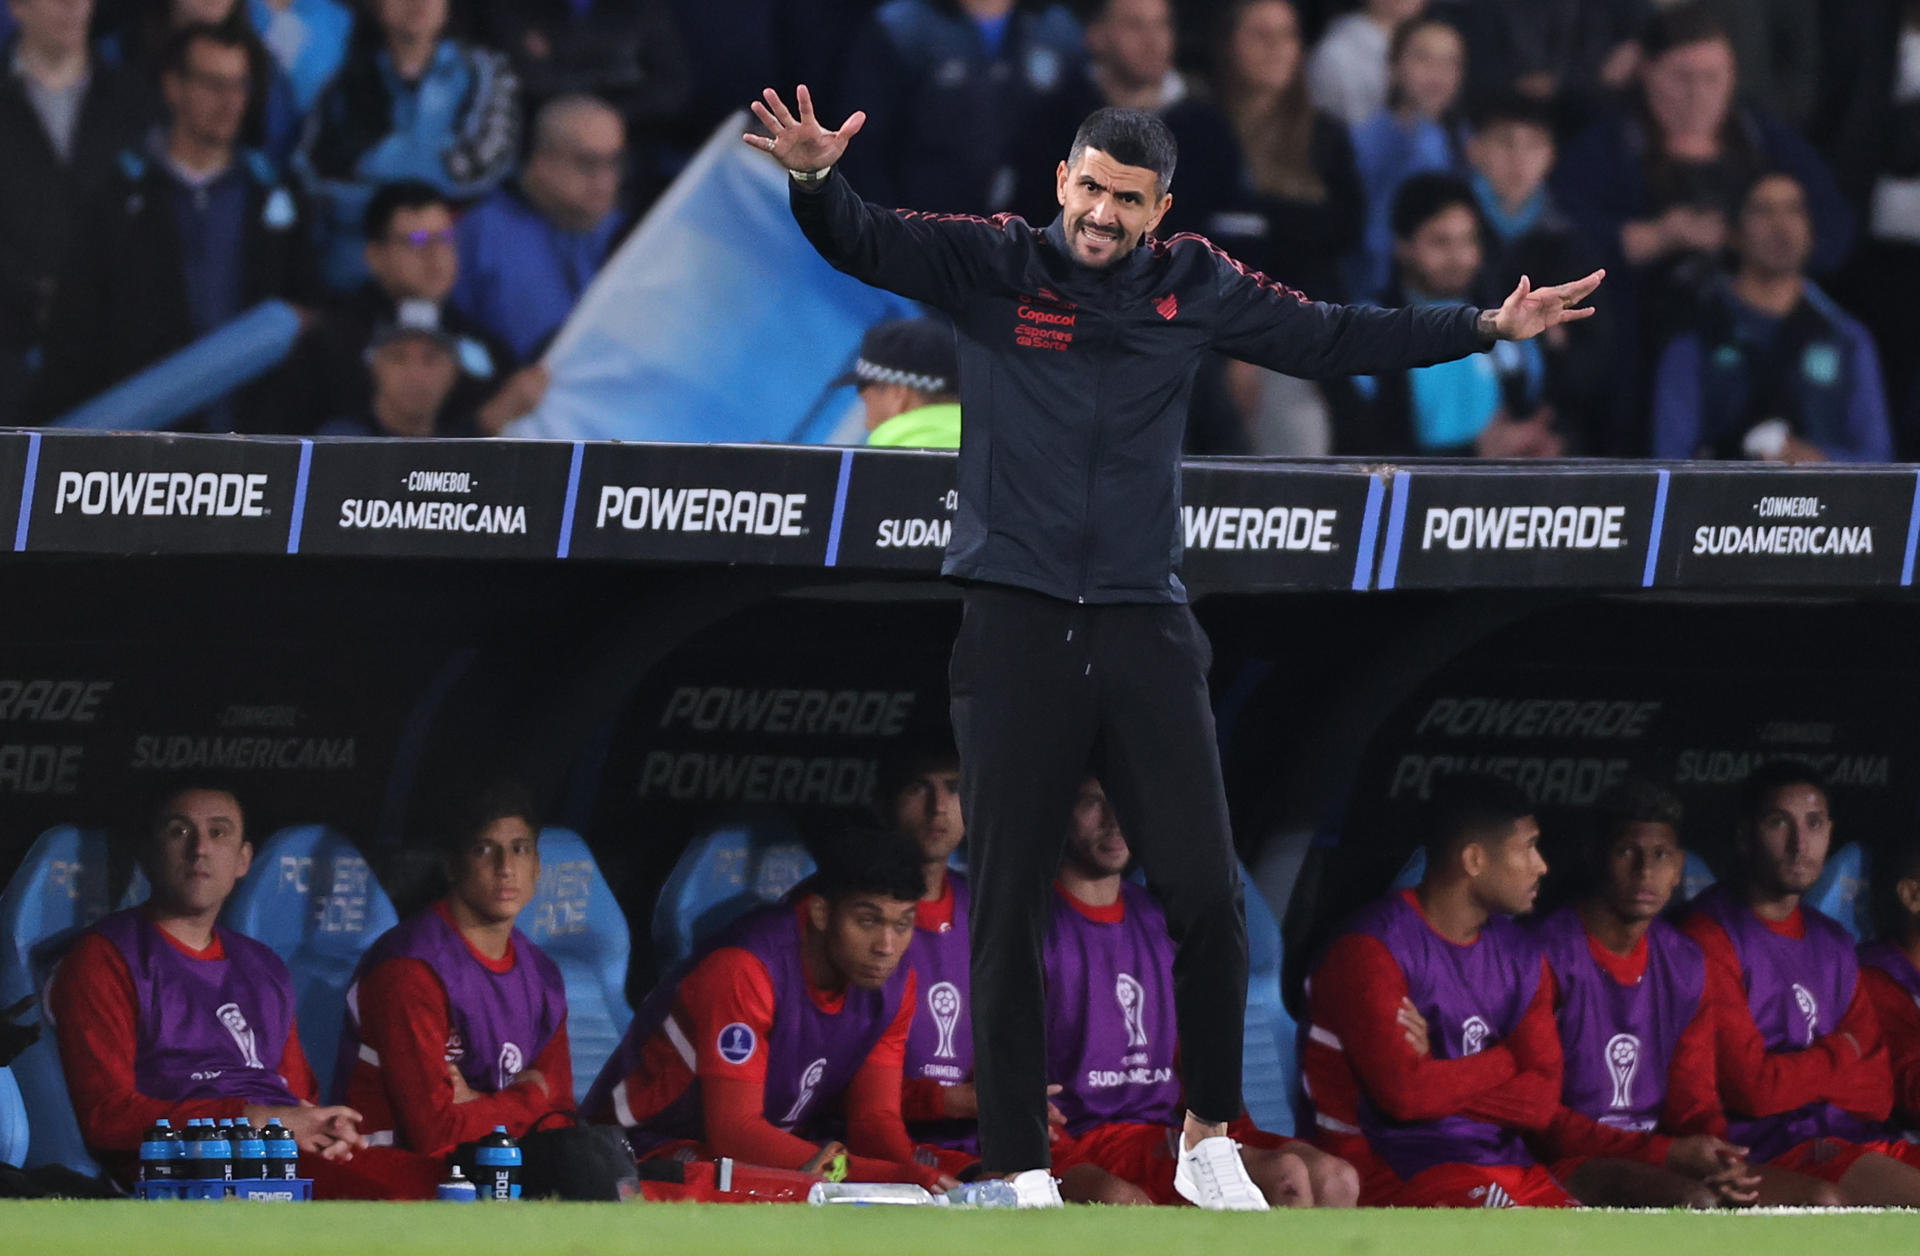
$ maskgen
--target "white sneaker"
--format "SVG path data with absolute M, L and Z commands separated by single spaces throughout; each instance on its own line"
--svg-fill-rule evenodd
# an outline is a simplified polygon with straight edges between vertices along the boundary
M 1249 1176 L 1239 1154 L 1239 1144 L 1225 1135 L 1204 1138 L 1191 1148 L 1186 1147 L 1184 1134 L 1176 1131 L 1179 1149 L 1176 1159 L 1175 1188 L 1182 1197 L 1205 1210 L 1266 1211 L 1269 1205 L 1262 1192 Z
M 1008 1179 L 1017 1194 L 1017 1207 L 1022 1209 L 1037 1208 L 1062 1208 L 1063 1204 L 1057 1179 L 1047 1169 L 1035 1169 L 1019 1173 Z

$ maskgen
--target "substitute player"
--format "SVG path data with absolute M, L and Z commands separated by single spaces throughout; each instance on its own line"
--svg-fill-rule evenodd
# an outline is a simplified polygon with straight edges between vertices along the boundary
M 1179 1048 L 1172 996 L 1172 949 L 1161 910 L 1147 891 L 1123 879 L 1131 853 L 1100 780 L 1090 777 L 1082 785 L 1055 890 L 1054 917 L 1047 944 L 1049 1074 L 1062 1087 L 1055 1101 L 1069 1134 L 1055 1150 L 1065 1195 L 1077 1199 L 1075 1174 L 1082 1165 L 1094 1165 L 1131 1185 L 1138 1199 L 1108 1190 L 1091 1201 L 1175 1204 L 1200 1192 L 1193 1183 L 1178 1189 L 1176 1179 L 1193 1167 L 1175 1154 L 1182 1110 L 1176 1067 Z M 1269 1204 L 1298 1207 L 1353 1206 L 1359 1182 L 1351 1165 L 1302 1143 L 1258 1130 L 1244 1114 L 1228 1127 L 1254 1184 Z
M 902 1065 L 919 987 L 904 964 L 923 883 L 919 851 L 891 834 L 850 832 L 816 852 L 820 870 L 786 901 L 746 915 L 674 971 L 649 995 L 583 1104 L 588 1120 L 622 1124 L 637 1156 L 728 1157 L 772 1168 L 820 1171 L 849 1151 L 847 1175 L 854 1180 L 914 1182 L 941 1191 L 956 1183 L 941 1168 L 917 1164 L 901 1113 Z M 844 1117 L 846 1142 L 822 1137 L 821 1128 L 833 1113 Z
M 1680 843 L 1681 803 L 1667 789 L 1637 779 L 1612 790 L 1598 805 L 1598 826 L 1588 846 L 1587 896 L 1546 917 L 1534 930 L 1549 963 L 1549 986 L 1565 1065 L 1561 1107 L 1535 1142 L 1553 1163 L 1553 1172 L 1583 1204 L 1620 1207 L 1712 1207 L 1755 1203 L 1833 1205 L 1838 1197 L 1829 1184 L 1776 1169 L 1757 1169 L 1719 1135 L 1725 1130 L 1714 1075 L 1714 1021 L 1703 954 L 1679 929 L 1660 918 L 1681 881 L 1685 855 Z
M 479 792 L 449 834 L 444 858 L 451 888 L 444 898 L 378 938 L 357 967 L 347 993 L 347 1010 L 338 1059 L 346 1100 L 364 1114 L 368 1139 L 439 1156 L 504 1124 L 517 1139 L 549 1113 L 572 1113 L 574 1102 L 564 983 L 557 966 L 513 923 L 538 886 L 538 820 L 525 787 L 504 781 Z
M 1861 982 L 1874 1008 L 1888 1052 L 1894 1087 L 1894 1119 L 1910 1140 L 1920 1135 L 1920 967 L 1915 966 L 1920 959 L 1920 845 L 1908 844 L 1889 861 L 1884 876 L 1883 939 L 1860 949 Z
M 1826 785 L 1810 765 L 1782 760 L 1756 768 L 1744 786 L 1735 835 L 1737 879 L 1719 884 L 1695 900 L 1681 927 L 1704 951 L 1716 1017 L 1716 1071 L 1730 1139 L 1751 1149 L 1752 1159 L 1834 1183 L 1848 1206 L 1920 1206 L 1920 1148 L 1891 1137 L 1885 1122 L 1892 1107 L 1892 1077 L 1871 1001 L 1862 984 L 1852 938 L 1841 925 L 1801 901 L 1820 876 L 1831 841 L 1832 822 Z
M 252 1126 L 278 1119 L 300 1144 L 300 1175 L 313 1179 L 316 1198 L 432 1199 L 442 1171 L 438 1161 L 388 1148 L 369 1148 L 359 1129 L 362 1115 L 348 1106 L 317 1106 L 317 1081 L 301 1049 L 295 1019 L 296 994 L 288 968 L 268 947 L 216 924 L 220 909 L 252 862 L 242 806 L 232 790 L 195 783 L 165 791 L 152 812 L 140 860 L 153 889 L 147 903 L 106 916 L 81 935 L 56 971 L 44 996 L 81 1135 L 91 1155 L 120 1182 L 131 1182 L 144 1131 L 162 1117 L 181 1125 L 193 1118 L 245 1118 Z
M 1180 1153 L 1209 1163 L 1180 1180 L 1217 1184 L 1198 1204 L 1259 1206 L 1225 1126 L 1238 1112 L 1248 947 L 1206 679 L 1210 652 L 1179 578 L 1179 466 L 1189 398 L 1198 364 L 1215 350 L 1301 378 L 1388 371 L 1463 357 L 1591 314 L 1577 308 L 1603 277 L 1536 291 L 1525 280 L 1497 312 L 1433 307 L 1389 311 L 1321 305 L 1236 263 L 1200 237 L 1148 239 L 1170 207 L 1176 148 L 1164 123 L 1146 111 L 1103 109 L 1084 122 L 1055 178 L 1063 213 L 1050 226 L 894 210 L 863 203 L 834 167 L 866 119 L 857 112 L 836 132 L 822 126 L 802 86 L 793 113 L 772 89 L 752 108 L 770 134 L 745 136 L 791 172 L 791 209 L 809 241 L 837 269 L 943 311 L 957 326 L 963 415 L 956 516 L 942 574 L 968 582 L 950 678 L 973 867 L 971 958 L 982 1157 L 992 1171 L 1032 1170 L 1049 1164 L 1043 976 L 1037 963 L 1049 917 L 1048 891 L 1077 785 L 1097 745 L 1116 785 L 1114 803 L 1168 915 L 1188 1111 Z
M 1544 1131 L 1559 1107 L 1562 1062 L 1541 949 L 1510 916 L 1530 910 L 1547 867 L 1538 850 L 1540 831 L 1526 796 L 1507 780 L 1462 774 L 1436 784 L 1426 823 L 1427 870 L 1419 887 L 1389 895 L 1357 913 L 1331 947 L 1309 982 L 1310 1030 L 1302 1061 L 1322 1148 L 1353 1162 L 1360 1172 L 1362 1206 L 1506 1207 L 1571 1205 L 1575 1201 L 1529 1151 L 1523 1135 Z

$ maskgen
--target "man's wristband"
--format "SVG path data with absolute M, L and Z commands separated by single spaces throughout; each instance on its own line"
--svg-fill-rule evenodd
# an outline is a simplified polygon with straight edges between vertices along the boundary
M 789 171 L 790 177 L 794 182 L 808 188 L 816 188 L 826 180 L 832 171 L 832 166 L 811 171 Z

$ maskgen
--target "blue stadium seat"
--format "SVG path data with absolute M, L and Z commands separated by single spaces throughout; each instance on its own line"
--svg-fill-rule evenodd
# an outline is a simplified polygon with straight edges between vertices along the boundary
M 1426 868 L 1427 857 L 1425 847 L 1416 847 L 1388 887 L 1389 893 L 1417 887 L 1423 878 Z
M 1243 866 L 1250 965 L 1244 1034 L 1243 1099 L 1256 1125 L 1265 1131 L 1291 1136 L 1296 1132 L 1294 1098 L 1299 1086 L 1298 1029 L 1281 996 L 1282 939 L 1277 917 Z
M 0 1006 L 7 1006 L 27 996 L 41 994 L 58 961 L 78 933 L 115 908 L 111 893 L 108 842 L 103 832 L 60 826 L 45 831 L 33 844 L 0 898 Z M 50 1028 L 11 1064 L 32 1135 L 26 1168 L 56 1163 L 86 1175 L 99 1175 L 100 1169 L 86 1152 L 71 1105 L 56 1046 Z
M 1870 941 L 1874 933 L 1869 888 L 1870 862 L 1864 849 L 1859 842 L 1850 842 L 1830 854 L 1820 877 L 1803 901 L 1838 921 L 1849 930 L 1857 941 Z
M 287 963 L 295 983 L 300 1040 L 324 1097 L 331 1095 L 347 985 L 360 958 L 375 939 L 398 923 L 395 909 L 363 856 L 348 838 L 325 826 L 310 825 L 281 829 L 257 849 L 252 866 L 222 910 L 222 925 L 266 944 Z
M 541 875 L 536 893 L 515 923 L 557 964 L 564 978 L 568 1009 L 568 1031 L 577 1101 L 581 1101 L 607 1059 L 612 1055 L 633 1016 L 624 994 L 631 941 L 626 917 L 582 838 L 570 830 L 548 826 L 540 834 Z
M 0 1163 L 17 1167 L 24 1166 L 29 1150 L 29 1123 L 22 1095 L 10 1067 L 0 1067 Z
M 1682 881 L 1678 893 L 1680 903 L 1689 902 L 1714 885 L 1716 881 L 1715 874 L 1700 855 L 1692 851 L 1688 851 L 1685 858 Z
M 750 908 L 775 901 L 816 869 L 814 862 L 789 824 L 774 819 L 756 818 L 726 821 L 693 842 L 681 856 L 659 895 L 652 924 L 657 961 L 663 970 L 688 956 L 698 942 Z

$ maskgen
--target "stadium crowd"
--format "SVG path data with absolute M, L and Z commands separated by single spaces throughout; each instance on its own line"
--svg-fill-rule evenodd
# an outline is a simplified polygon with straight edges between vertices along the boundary
M 729 1198 L 689 1168 L 726 1158 L 788 1183 L 830 1176 L 948 1190 L 979 1173 L 968 951 L 969 881 L 955 866 L 965 838 L 956 756 L 933 747 L 893 760 L 884 772 L 871 823 L 822 835 L 817 871 L 777 902 L 706 921 L 689 957 L 667 970 L 577 1106 L 565 983 L 555 963 L 514 924 L 540 879 L 540 822 L 527 791 L 505 780 L 475 791 L 443 834 L 444 893 L 371 943 L 352 973 L 332 1095 L 322 1096 L 293 1018 L 301 982 L 271 949 L 216 922 L 254 856 L 243 801 L 218 780 L 175 781 L 158 796 L 139 846 L 152 897 L 104 918 L 73 942 L 42 994 L 87 1150 L 120 1181 L 132 1176 L 143 1132 L 159 1118 L 280 1119 L 296 1136 L 319 1197 L 430 1198 L 447 1165 L 499 1124 L 519 1138 L 575 1122 L 622 1131 L 639 1173 L 676 1183 L 670 1197 Z M 1301 1138 L 1264 1132 L 1244 1112 L 1231 1131 L 1249 1186 L 1210 1207 L 1920 1205 L 1920 857 L 1911 846 L 1881 866 L 1882 934 L 1867 946 L 1808 902 L 1842 823 L 1816 770 L 1792 759 L 1759 766 L 1741 789 L 1726 880 L 1680 902 L 1686 816 L 1669 790 L 1632 778 L 1599 799 L 1580 834 L 1543 833 L 1528 797 L 1509 781 L 1467 774 L 1437 782 L 1420 820 L 1424 871 L 1344 920 L 1319 951 L 1301 999 Z M 1133 855 L 1099 778 L 1087 776 L 1061 839 L 1044 949 L 1050 1169 L 1013 1177 L 1021 1203 L 1173 1204 L 1197 1197 L 1174 1153 L 1183 1113 L 1172 938 L 1151 888 L 1128 874 Z M 1545 851 L 1579 866 L 1571 901 L 1539 906 Z
M 296 303 L 305 329 L 290 361 L 194 417 L 203 430 L 408 435 L 493 433 L 536 406 L 549 382 L 538 358 L 608 254 L 714 127 L 768 84 L 807 83 L 826 118 L 864 109 L 870 120 L 844 171 L 867 200 L 936 212 L 1055 217 L 1051 174 L 1083 117 L 1104 104 L 1161 114 L 1182 149 L 1166 233 L 1202 232 L 1245 263 L 1321 300 L 1395 304 L 1493 301 L 1523 274 L 1557 280 L 1605 265 L 1611 277 L 1588 327 L 1439 366 L 1315 385 L 1221 358 L 1202 372 L 1189 439 L 1193 452 L 1759 458 L 1792 462 L 1920 457 L 1920 365 L 1903 306 L 1920 268 L 1920 9 L 1905 0 L 1185 0 L 565 0 L 6 0 L 0 22 L 0 422 L 46 421 L 273 296 Z M 862 393 L 925 371 L 866 358 Z M 880 439 L 948 443 L 952 414 Z

